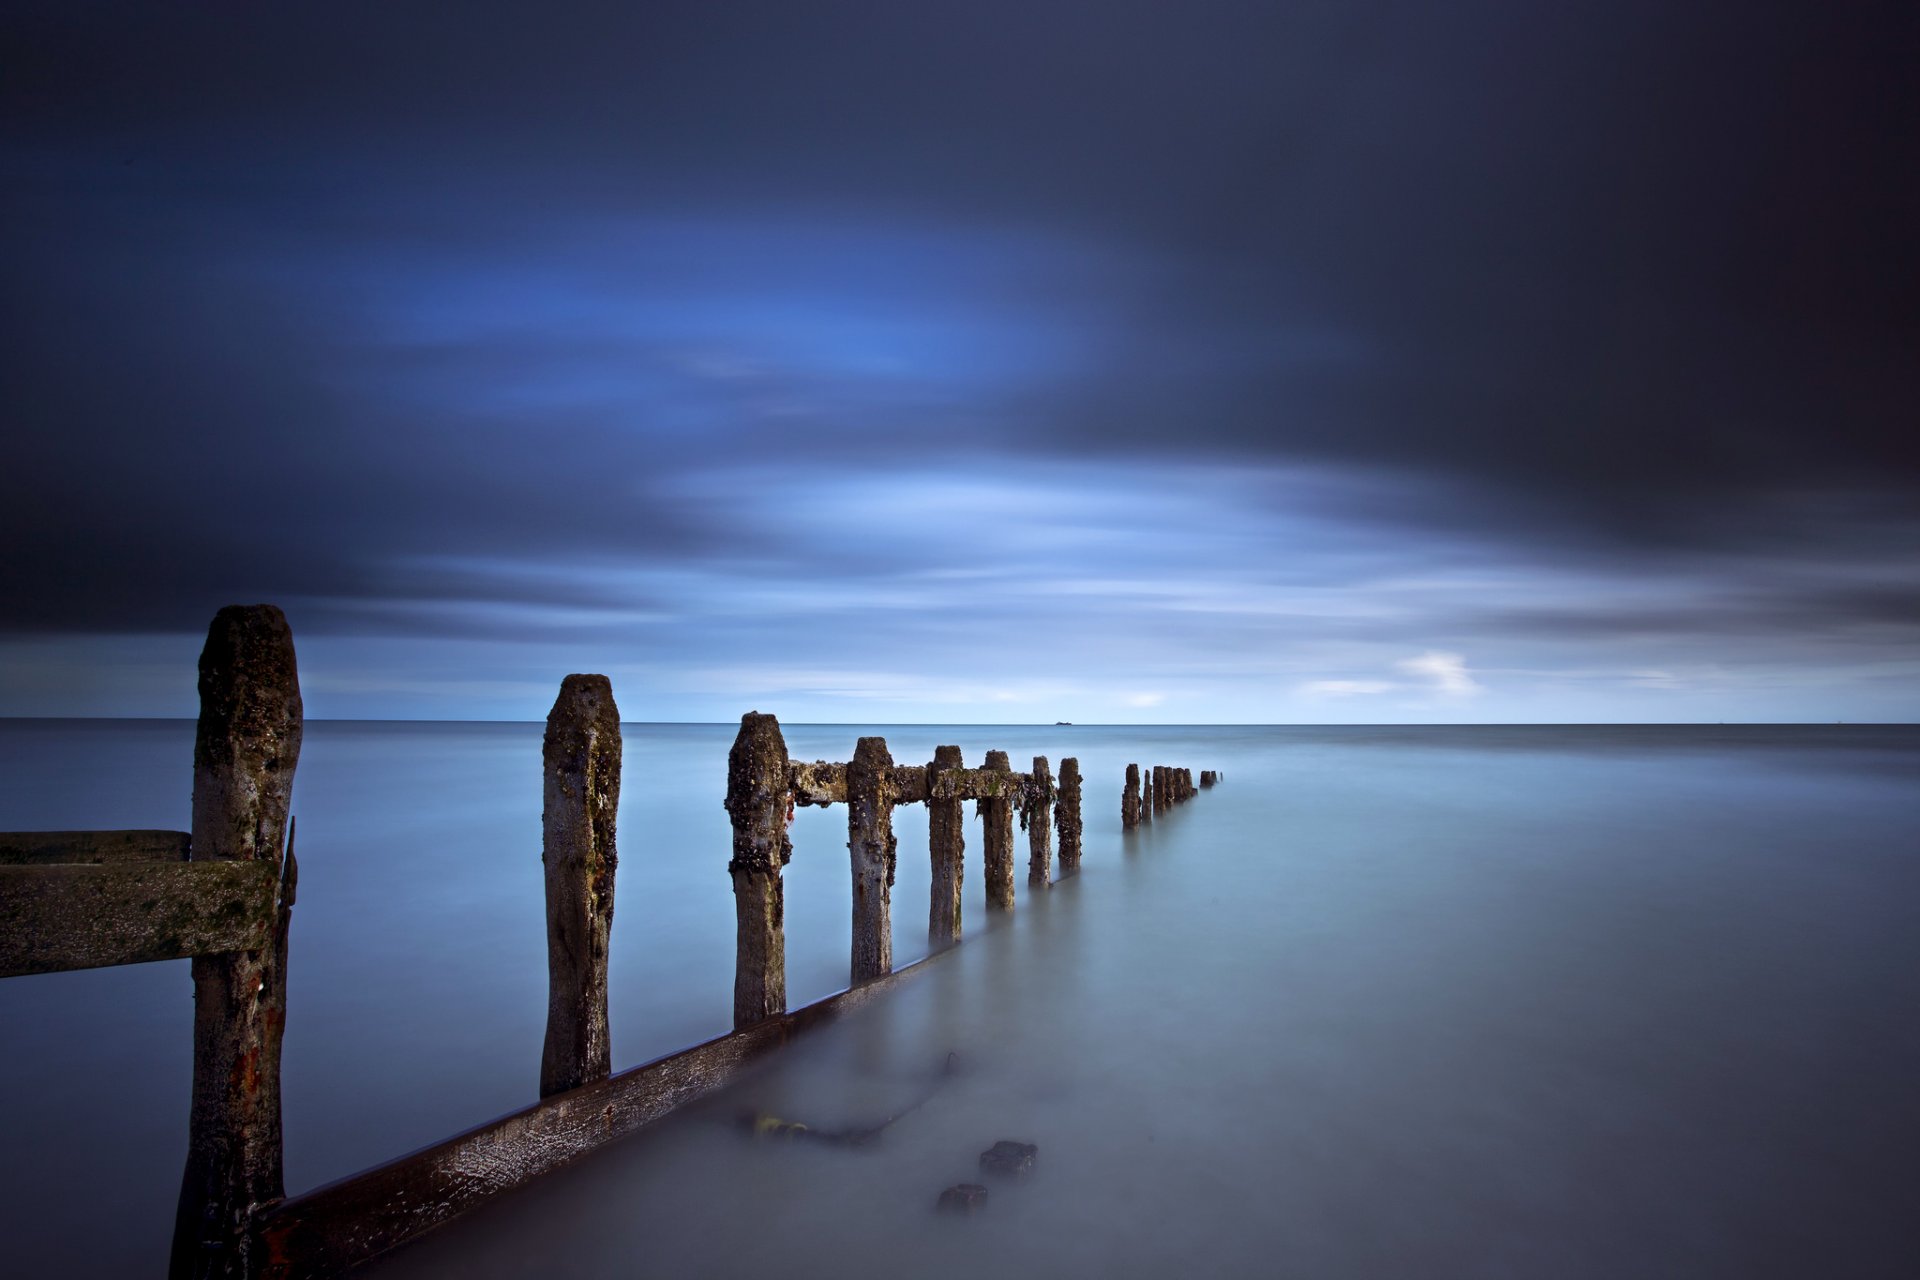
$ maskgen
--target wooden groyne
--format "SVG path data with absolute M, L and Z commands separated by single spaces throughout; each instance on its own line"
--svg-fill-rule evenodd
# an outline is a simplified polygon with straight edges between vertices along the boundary
M 192 1107 L 169 1271 L 170 1277 L 336 1277 L 727 1084 L 792 1038 L 854 1009 L 926 968 L 893 966 L 891 905 L 898 851 L 892 812 L 903 803 L 929 807 L 929 961 L 962 940 L 966 800 L 982 823 L 984 901 L 990 913 L 1014 909 L 1014 818 L 1027 833 L 1029 891 L 1044 888 L 1081 867 L 1082 781 L 1076 757 L 1015 772 L 1005 751 L 988 751 L 980 768 L 966 766 L 960 746 L 940 745 L 928 764 L 896 764 L 883 737 L 861 737 L 848 761 L 792 762 L 775 716 L 748 712 L 730 750 L 724 803 L 731 820 L 737 943 L 732 1033 L 618 1074 L 610 1065 L 608 957 L 614 911 L 622 747 L 619 713 L 607 677 L 580 673 L 564 678 L 544 731 L 542 836 L 549 979 L 548 1008 L 536 1103 L 431 1146 L 290 1199 L 283 1188 L 280 1076 L 289 936 L 298 878 L 291 801 L 304 724 L 292 635 L 278 608 L 262 605 L 222 609 L 212 622 L 200 662 L 191 831 L 0 832 L 0 977 L 190 957 L 195 990 Z M 795 1011 L 787 1010 L 782 871 L 795 855 L 789 831 L 797 807 L 846 805 L 853 896 L 848 990 Z M 1190 771 L 1155 767 L 1147 793 L 1131 764 L 1121 810 L 1126 827 L 1193 794 Z
M 1190 769 L 1181 767 L 1153 766 L 1144 778 L 1139 765 L 1130 763 L 1126 768 L 1121 804 L 1122 828 L 1128 830 L 1152 822 L 1155 816 L 1197 795 L 1199 789 L 1215 786 L 1221 776 L 1215 771 L 1202 771 L 1197 789 Z

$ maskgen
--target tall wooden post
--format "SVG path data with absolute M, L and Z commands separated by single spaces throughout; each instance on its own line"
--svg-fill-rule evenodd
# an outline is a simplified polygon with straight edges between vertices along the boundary
M 608 1022 L 608 955 L 614 907 L 617 859 L 615 827 L 621 780 L 622 742 L 618 711 L 607 676 L 575 673 L 565 678 L 549 715 L 543 745 L 544 787 L 543 838 L 549 978 L 549 1007 L 540 1076 L 542 1098 L 610 1075 L 610 1036 Z
M 962 936 L 964 847 L 964 802 L 956 797 L 941 797 L 942 775 L 963 768 L 963 758 L 960 746 L 936 746 L 935 758 L 928 768 L 929 839 L 931 870 L 929 921 L 929 944 L 936 949 L 955 944 Z
M 195 991 L 194 1052 L 188 1152 L 181 1187 L 169 1272 L 175 1280 L 250 1275 L 256 1266 L 249 1226 L 256 1209 L 284 1197 L 279 1059 L 286 1014 L 287 940 L 296 870 L 286 846 L 291 791 L 302 742 L 303 712 L 292 634 L 280 609 L 267 605 L 225 607 L 213 618 L 199 664 L 200 713 L 195 743 L 190 856 L 193 861 L 264 861 L 278 868 L 280 884 L 271 943 L 261 949 L 199 956 L 190 961 Z
M 897 848 L 892 819 L 894 798 L 889 776 L 893 762 L 883 737 L 861 737 L 848 767 L 846 779 L 853 900 L 850 980 L 856 983 L 892 972 L 890 893 L 895 877 Z
M 983 830 L 983 869 L 986 888 L 986 905 L 989 910 L 1012 910 L 1014 906 L 1012 811 L 1011 793 L 1014 784 L 1007 752 L 995 750 L 987 753 L 983 772 L 1000 774 L 1000 784 L 992 789 L 997 793 L 981 796 L 976 803 Z
M 1052 822 L 1054 790 L 1048 759 L 1044 756 L 1035 756 L 1033 760 L 1031 779 L 1022 810 L 1023 822 L 1028 832 L 1030 856 L 1028 881 L 1031 887 L 1046 888 L 1052 877 Z
M 1166 766 L 1154 766 L 1152 772 L 1153 806 L 1156 814 L 1163 812 L 1168 808 L 1168 798 Z
M 1121 811 L 1123 829 L 1132 829 L 1140 823 L 1140 777 L 1138 763 L 1129 763 L 1126 768 Z
M 737 1030 L 786 1011 L 782 869 L 793 857 L 787 828 L 792 812 L 787 750 L 776 717 L 752 711 L 745 715 L 730 753 L 726 807 L 733 825 L 732 854 L 729 866 L 736 898 L 737 934 L 734 1021 Z
M 1082 780 L 1077 758 L 1070 757 L 1062 759 L 1056 820 L 1058 826 L 1061 875 L 1075 874 L 1079 870 L 1082 854 Z

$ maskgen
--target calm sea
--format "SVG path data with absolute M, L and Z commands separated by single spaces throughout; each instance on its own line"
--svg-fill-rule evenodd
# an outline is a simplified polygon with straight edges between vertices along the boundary
M 898 761 L 926 762 L 937 744 L 1080 760 L 1086 779 L 1084 872 L 1036 897 L 1025 889 L 1012 919 L 989 927 L 981 907 L 979 829 L 968 817 L 967 944 L 864 1014 L 801 1044 L 735 1095 L 607 1152 L 392 1260 L 390 1275 L 661 1277 L 870 1274 L 905 1277 L 1909 1277 L 1920 1273 L 1920 731 L 1906 727 L 1252 728 L 787 726 L 794 757 L 847 759 L 859 734 L 884 733 Z M 535 1095 L 545 1008 L 538 724 L 310 723 L 295 790 L 300 863 L 284 1078 L 288 1188 L 304 1190 L 523 1105 Z M 0 981 L 0 1096 L 7 1098 L 0 1218 L 7 1275 L 157 1275 L 163 1270 L 187 1119 L 192 984 L 182 963 Z M 733 925 L 723 793 L 731 726 L 628 725 L 611 982 L 616 1067 L 633 1065 L 729 1029 Z M 0 721 L 0 828 L 187 827 L 193 734 L 190 722 Z M 789 992 L 796 1007 L 844 985 L 850 904 L 844 809 L 802 811 L 786 883 Z M 1118 794 L 1127 761 L 1220 769 L 1226 780 L 1149 828 L 1122 836 Z M 976 1154 L 1000 1138 L 1038 1143 L 1037 1170 L 967 1221 L 932 1214 L 941 1188 L 977 1178 Z M 900 809 L 895 962 L 923 955 L 928 875 L 924 808 Z M 870 1124 L 920 1103 L 867 1149 L 751 1142 L 733 1120 L 748 1105 L 825 1130 Z

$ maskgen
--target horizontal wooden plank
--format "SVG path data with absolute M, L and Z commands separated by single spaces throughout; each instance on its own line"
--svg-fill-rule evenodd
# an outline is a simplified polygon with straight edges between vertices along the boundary
M 959 768 L 934 772 L 929 776 L 928 793 L 933 800 L 1006 798 L 1018 801 L 1022 799 L 1031 783 L 1031 774 L 983 768 Z
M 0 977 L 148 962 L 262 947 L 274 918 L 278 872 L 274 864 L 255 861 L 211 861 L 207 862 L 133 862 L 92 865 L 0 866 Z
M 256 1232 L 265 1260 L 261 1275 L 272 1280 L 316 1280 L 338 1276 L 476 1209 L 495 1196 L 521 1186 L 594 1149 L 631 1134 L 676 1109 L 730 1084 L 752 1065 L 802 1032 L 841 1017 L 902 982 L 920 974 L 951 949 L 798 1010 L 566 1093 L 365 1172 L 283 1202 L 262 1216 Z
M 846 802 L 847 765 L 843 762 L 814 761 L 810 762 L 790 762 L 789 767 L 789 783 L 795 803 L 801 806 L 826 806 Z
M 190 837 L 186 831 L 142 830 L 11 832 L 0 832 L 0 865 L 59 865 L 159 861 L 184 862 L 189 857 Z
M 889 770 L 889 780 L 896 804 L 924 803 L 928 797 L 928 766 L 896 766 Z

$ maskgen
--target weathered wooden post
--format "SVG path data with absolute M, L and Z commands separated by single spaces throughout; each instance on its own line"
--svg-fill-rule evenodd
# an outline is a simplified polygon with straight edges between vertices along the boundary
M 853 897 L 852 911 L 851 980 L 854 984 L 892 971 L 890 890 L 895 878 L 897 847 L 892 821 L 894 797 L 889 775 L 893 762 L 883 737 L 861 737 L 847 769 L 846 784 Z
M 730 753 L 726 807 L 732 821 L 733 839 L 729 868 L 736 898 L 737 934 L 734 1021 L 737 1030 L 786 1011 L 782 869 L 793 857 L 787 826 L 792 813 L 788 754 L 776 717 L 752 711 L 745 715 Z
M 960 746 L 937 746 L 933 762 L 928 767 L 929 840 L 932 877 L 930 895 L 929 944 L 937 949 L 958 942 L 962 934 L 962 896 L 964 853 L 964 801 L 953 795 L 941 796 L 942 787 L 950 787 L 953 779 L 941 777 L 963 768 L 963 758 Z
M 1126 768 L 1121 810 L 1123 829 L 1133 829 L 1140 823 L 1140 777 L 1138 763 L 1129 763 Z
M 256 1209 L 284 1198 L 279 1060 L 286 1013 L 287 939 L 297 871 L 286 842 L 291 790 L 303 735 L 303 710 L 291 632 L 281 611 L 271 605 L 223 607 L 212 621 L 199 664 L 200 713 L 195 741 L 190 856 L 192 861 L 261 861 L 276 866 L 280 885 L 272 941 L 261 949 L 196 956 L 190 961 L 195 991 L 194 1048 L 189 1140 L 170 1261 L 173 1279 L 249 1275 L 255 1267 L 249 1224 Z
M 539 1080 L 542 1098 L 610 1075 L 610 1039 L 608 1021 L 608 954 L 615 899 L 617 810 L 621 783 L 622 741 L 618 711 L 607 676 L 575 673 L 565 678 L 548 718 L 543 746 L 544 783 L 543 844 L 550 1002 Z
M 1033 759 L 1031 778 L 1023 803 L 1022 820 L 1028 831 L 1030 849 L 1029 886 L 1044 888 L 1050 883 L 1052 872 L 1052 825 L 1054 790 L 1048 758 L 1036 755 Z
M 1082 783 L 1077 757 L 1062 759 L 1056 820 L 1058 827 L 1061 875 L 1075 874 L 1079 870 L 1082 853 L 1082 818 L 1081 805 Z
M 989 792 L 978 799 L 976 808 L 983 827 L 983 860 L 988 910 L 1012 910 L 1014 906 L 1012 792 L 1013 784 L 1009 759 L 1005 750 L 987 751 L 983 773 L 998 775 L 984 783 Z
M 1150 779 L 1151 807 L 1157 817 L 1165 808 L 1165 775 L 1164 766 L 1152 766 Z

